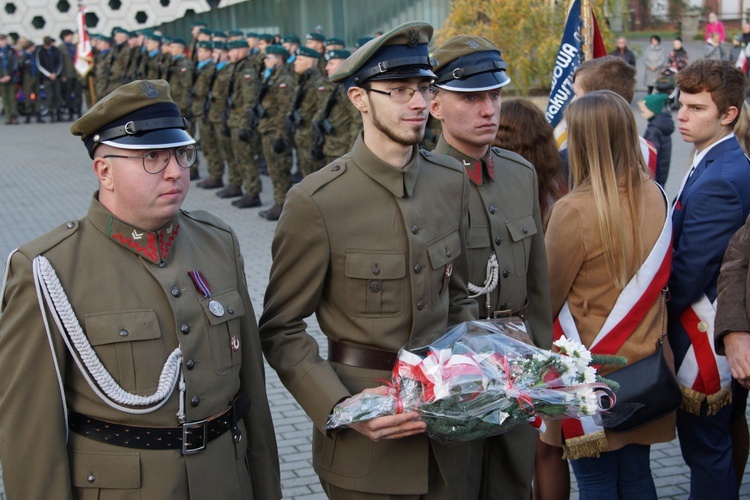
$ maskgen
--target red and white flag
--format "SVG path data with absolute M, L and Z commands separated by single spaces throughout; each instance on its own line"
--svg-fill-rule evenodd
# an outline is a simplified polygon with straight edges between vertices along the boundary
M 77 29 L 78 33 L 74 66 L 79 75 L 83 78 L 89 73 L 93 65 L 93 54 L 92 49 L 85 24 L 85 7 L 81 7 L 77 14 Z
M 746 75 L 748 71 L 748 56 L 746 52 L 750 46 L 743 48 L 740 53 L 736 62 L 736 66 L 741 69 Z

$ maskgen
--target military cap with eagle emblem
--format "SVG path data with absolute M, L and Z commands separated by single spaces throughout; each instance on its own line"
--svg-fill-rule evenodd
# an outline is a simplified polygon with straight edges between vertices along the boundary
M 508 64 L 503 60 L 500 50 L 487 38 L 479 36 L 461 35 L 450 39 L 434 53 L 433 57 L 436 61 L 434 68 L 437 77 L 434 83 L 438 88 L 459 92 L 485 91 L 503 87 L 511 82 L 506 72 Z
M 359 86 L 366 81 L 373 80 L 388 80 L 421 77 L 435 78 L 432 68 L 432 61 L 429 55 L 428 45 L 433 33 L 433 28 L 430 24 L 422 22 L 408 22 L 364 44 L 340 65 L 338 69 L 329 79 L 333 82 L 342 82 L 346 87 Z
M 170 96 L 169 85 L 165 80 L 138 80 L 122 86 L 99 101 L 71 126 L 71 134 L 81 137 L 89 153 L 90 157 L 94 159 L 94 151 L 99 144 L 105 144 L 124 149 L 150 149 L 171 148 L 194 144 L 195 140 L 187 131 L 190 122 L 180 115 L 179 109 Z

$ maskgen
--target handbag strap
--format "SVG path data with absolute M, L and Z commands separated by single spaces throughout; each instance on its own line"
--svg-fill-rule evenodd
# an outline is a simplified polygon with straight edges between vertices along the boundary
M 660 306 L 661 322 L 661 334 L 656 342 L 657 351 L 661 349 L 663 345 L 663 340 L 667 333 L 666 330 L 666 307 L 667 297 L 669 293 L 669 289 L 668 285 L 665 285 L 661 292 L 661 302 Z

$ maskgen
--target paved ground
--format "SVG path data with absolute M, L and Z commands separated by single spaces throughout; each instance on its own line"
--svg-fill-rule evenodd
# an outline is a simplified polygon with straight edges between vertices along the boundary
M 96 184 L 85 149 L 68 131 L 68 124 L 0 126 L 0 262 L 13 248 L 72 218 L 77 218 L 84 214 Z M 316 500 L 325 498 L 310 463 L 311 439 L 311 426 L 308 419 L 281 384 L 273 371 L 267 368 L 267 387 L 275 423 L 280 455 L 284 498 L 299 500 Z M 270 264 L 270 245 L 275 225 L 258 217 L 259 209 L 238 210 L 209 191 L 192 188 L 185 203 L 187 209 L 206 209 L 227 221 L 237 231 L 245 259 L 247 277 L 256 314 L 260 312 Z M 652 447 L 651 464 L 660 498 L 682 499 L 687 497 L 689 482 L 688 470 L 681 457 L 677 441 Z M 688 162 L 690 149 L 675 133 L 671 174 L 666 187 L 671 198 L 676 193 Z M 271 201 L 270 181 L 264 177 L 263 199 L 267 208 Z M 750 474 L 746 474 L 741 494 L 750 499 Z M 636 110 L 640 131 L 646 127 Z M 315 322 L 311 320 L 311 329 L 320 338 Z M 690 46 L 691 55 L 701 49 Z M 4 500 L 4 495 L 0 484 L 0 500 Z M 577 499 L 574 483 L 573 499 Z

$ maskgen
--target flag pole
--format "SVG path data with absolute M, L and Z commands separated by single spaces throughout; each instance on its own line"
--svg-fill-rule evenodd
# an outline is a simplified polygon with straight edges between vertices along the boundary
M 592 12 L 590 4 L 590 0 L 582 0 L 581 9 L 581 35 L 582 39 L 581 56 L 581 62 L 587 61 L 593 58 L 593 43 L 592 45 L 593 35 Z

